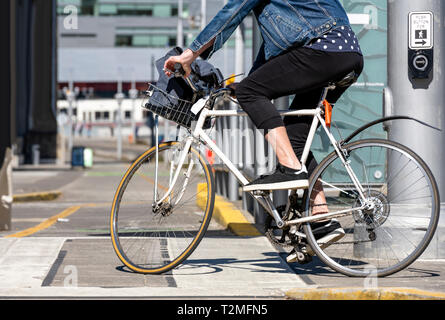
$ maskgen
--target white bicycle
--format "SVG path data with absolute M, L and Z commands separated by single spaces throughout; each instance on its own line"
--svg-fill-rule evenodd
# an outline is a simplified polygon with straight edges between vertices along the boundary
M 425 250 L 433 237 L 439 219 L 440 203 L 437 185 L 431 171 L 418 155 L 403 145 L 389 140 L 369 139 L 350 142 L 353 138 L 369 126 L 389 120 L 414 119 L 403 116 L 383 118 L 361 127 L 345 140 L 337 141 L 330 131 L 331 105 L 325 100 L 328 92 L 338 86 L 350 86 L 356 79 L 352 72 L 339 82 L 329 84 L 324 90 L 317 106 L 313 109 L 280 112 L 282 116 L 313 116 L 312 126 L 300 161 L 305 165 L 316 130 L 320 125 L 335 150 L 322 160 L 309 178 L 309 187 L 301 197 L 296 190 L 289 190 L 287 205 L 278 208 L 274 206 L 269 192 L 249 192 L 269 214 L 263 231 L 275 244 L 295 249 L 299 263 L 307 263 L 314 254 L 331 268 L 345 275 L 364 277 L 372 272 L 378 276 L 386 276 L 402 270 L 415 261 Z M 187 129 L 185 139 L 158 144 L 140 156 L 128 169 L 118 187 L 113 202 L 110 219 L 111 237 L 116 254 L 127 267 L 136 272 L 150 274 L 162 274 L 180 265 L 196 249 L 206 232 L 212 217 L 215 198 L 215 184 L 213 170 L 202 153 L 203 145 L 217 155 L 243 187 L 250 181 L 229 159 L 213 141 L 208 134 L 216 117 L 234 117 L 247 116 L 241 110 L 214 110 L 216 99 L 231 99 L 231 90 L 217 86 L 205 97 L 195 88 L 192 101 L 179 99 L 150 84 L 147 94 L 148 100 L 145 108 Z M 329 246 L 319 241 L 311 230 L 315 222 L 336 218 L 345 231 L 343 238 Z M 321 190 L 326 194 L 328 213 L 312 215 L 314 195 Z M 154 97 L 164 97 L 161 104 Z M 181 75 L 181 69 L 178 65 L 176 75 Z

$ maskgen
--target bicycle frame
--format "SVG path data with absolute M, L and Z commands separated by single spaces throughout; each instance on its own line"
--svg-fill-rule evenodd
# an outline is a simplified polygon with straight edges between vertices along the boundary
M 283 221 L 273 204 L 269 195 L 260 194 L 254 191 L 249 192 L 265 209 L 275 220 L 279 229 L 286 226 L 297 225 L 304 223 L 344 216 L 350 214 L 355 210 L 371 209 L 373 205 L 368 202 L 364 194 L 364 190 L 342 151 L 340 146 L 326 125 L 326 123 L 322 116 L 322 102 L 326 97 L 327 92 L 330 88 L 326 88 L 319 105 L 314 109 L 283 111 L 279 111 L 281 116 L 312 116 L 313 120 L 300 162 L 306 168 L 306 163 L 317 128 L 321 124 L 331 143 L 346 169 L 353 183 L 357 190 L 362 201 L 361 207 L 301 218 L 286 222 Z M 176 170 L 170 185 L 169 189 L 163 197 L 156 202 L 155 206 L 159 206 L 168 196 L 172 191 L 175 184 L 178 178 L 183 165 L 194 141 L 202 141 L 211 151 L 215 153 L 234 175 L 243 187 L 250 182 L 224 153 L 212 140 L 207 134 L 203 128 L 206 118 L 213 117 L 248 116 L 245 112 L 238 110 L 212 110 L 207 108 L 203 108 L 197 121 L 191 131 L 191 135 L 186 138 L 185 144 L 180 156 Z M 193 160 L 190 165 L 193 166 Z

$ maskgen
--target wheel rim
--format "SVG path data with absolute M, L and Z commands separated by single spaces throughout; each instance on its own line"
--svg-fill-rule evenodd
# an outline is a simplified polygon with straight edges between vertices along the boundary
M 375 206 L 366 210 L 355 210 L 353 216 L 337 218 L 345 232 L 344 238 L 322 250 L 319 246 L 313 245 L 315 251 L 322 260 L 335 270 L 350 276 L 366 276 L 370 274 L 385 276 L 401 270 L 410 264 L 425 250 L 433 235 L 437 225 L 438 209 L 438 201 L 437 187 L 431 173 L 424 163 L 409 150 L 401 146 L 384 142 L 355 142 L 346 147 L 349 152 L 352 166 L 355 173 L 359 172 L 358 163 L 363 168 L 359 180 L 364 187 L 365 196 Z M 328 186 L 332 194 L 327 196 L 327 203 L 330 212 L 348 208 L 357 208 L 361 202 L 357 197 L 357 193 L 351 192 L 351 182 L 341 178 L 340 161 L 336 156 L 331 156 L 315 171 L 309 191 L 313 197 L 321 183 L 326 190 Z M 316 243 L 309 224 L 306 228 L 310 243 Z M 312 198 L 308 198 L 306 215 L 312 215 Z M 378 163 L 384 163 L 383 172 L 379 171 Z M 377 149 L 384 150 L 379 156 Z
M 192 149 L 183 168 L 173 191 L 160 208 L 154 210 L 153 205 L 155 161 L 155 151 L 151 150 L 144 154 L 130 167 L 118 188 L 113 205 L 111 218 L 112 240 L 115 251 L 122 262 L 128 267 L 134 271 L 142 273 L 163 273 L 175 267 L 187 258 L 195 249 L 205 232 L 210 221 L 214 198 L 214 193 L 212 189 L 212 177 L 207 166 L 197 150 Z M 159 146 L 159 159 L 158 192 L 157 199 L 162 198 L 169 189 L 172 173 L 175 169 L 170 160 L 176 160 L 179 154 L 180 143 L 170 143 Z M 193 160 L 193 164 L 187 186 L 182 194 L 185 177 L 183 173 L 187 171 Z

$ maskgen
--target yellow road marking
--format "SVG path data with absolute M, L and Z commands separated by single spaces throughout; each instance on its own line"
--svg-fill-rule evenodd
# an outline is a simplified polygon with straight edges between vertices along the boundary
M 4 238 L 19 238 L 28 236 L 48 228 L 54 224 L 60 219 L 65 218 L 73 214 L 82 208 L 90 208 L 107 207 L 111 204 L 106 202 L 104 203 L 98 203 L 82 204 L 77 206 L 73 206 L 66 209 L 60 213 L 47 219 L 41 219 L 45 220 L 39 224 L 35 226 L 21 231 L 10 235 L 4 236 Z M 133 201 L 132 202 L 128 202 L 125 204 L 144 204 L 146 201 Z M 22 221 L 29 220 L 30 223 L 32 219 L 14 219 L 12 220 Z M 37 218 L 33 218 L 34 220 Z
M 56 223 L 58 219 L 65 218 L 73 214 L 83 207 L 89 206 L 91 205 L 80 205 L 78 206 L 74 206 L 70 207 L 58 214 L 47 219 L 38 225 L 10 235 L 5 236 L 4 238 L 19 238 L 28 236 L 38 232 L 47 228 L 51 226 Z

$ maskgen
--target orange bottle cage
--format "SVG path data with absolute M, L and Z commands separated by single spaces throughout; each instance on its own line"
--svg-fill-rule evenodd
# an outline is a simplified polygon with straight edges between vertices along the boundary
M 323 102 L 325 117 L 325 121 L 328 128 L 332 127 L 331 126 L 332 114 L 332 110 L 333 108 L 331 104 L 326 100 L 323 101 Z

